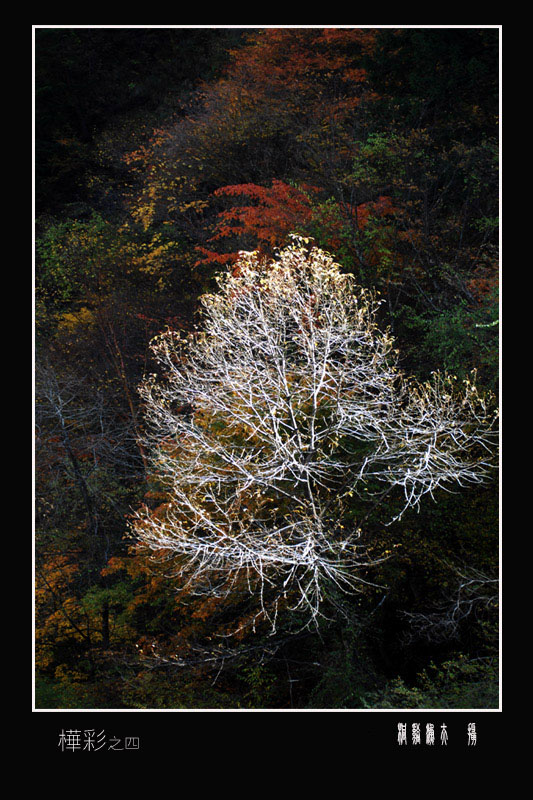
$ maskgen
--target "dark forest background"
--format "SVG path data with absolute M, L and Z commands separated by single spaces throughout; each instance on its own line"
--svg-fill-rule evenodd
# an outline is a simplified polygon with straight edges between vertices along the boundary
M 35 418 L 36 708 L 491 708 L 498 707 L 498 478 L 484 486 L 440 494 L 392 527 L 371 529 L 370 535 L 396 552 L 372 577 L 385 588 L 345 603 L 343 617 L 291 636 L 289 619 L 274 639 L 260 631 L 229 640 L 222 650 L 212 647 L 235 611 L 212 598 L 188 598 L 138 549 L 129 535 L 128 518 L 143 502 L 155 509 L 161 501 L 140 440 L 144 418 L 137 389 L 144 373 L 152 370 L 149 340 L 167 327 L 188 331 L 197 320 L 198 298 L 213 287 L 214 273 L 231 267 L 241 249 L 257 249 L 269 255 L 294 231 L 312 237 L 364 286 L 376 287 L 385 299 L 381 321 L 393 329 L 404 368 L 421 379 L 442 368 L 463 379 L 475 368 L 481 389 L 498 390 L 498 235 L 499 181 L 498 84 L 499 30 L 492 28 L 319 29 L 153 28 L 38 28 L 35 32 L 35 228 Z

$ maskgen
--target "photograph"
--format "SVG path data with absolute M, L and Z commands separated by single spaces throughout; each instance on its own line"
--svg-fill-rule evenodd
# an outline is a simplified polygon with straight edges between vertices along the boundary
M 143 751 L 142 724 L 176 724 L 176 716 L 143 712 L 271 712 L 300 713 L 343 712 L 357 727 L 386 726 L 387 745 L 398 751 L 480 747 L 487 721 L 501 716 L 501 286 L 501 25 L 293 25 L 32 25 L 33 207 L 33 429 L 32 717 L 51 722 L 50 747 L 66 761 L 70 752 Z

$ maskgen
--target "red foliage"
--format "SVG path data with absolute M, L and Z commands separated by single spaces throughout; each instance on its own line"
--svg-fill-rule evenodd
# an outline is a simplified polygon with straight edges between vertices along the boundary
M 312 215 L 311 195 L 319 191 L 316 187 L 306 185 L 295 187 L 273 179 L 271 189 L 253 184 L 246 184 L 221 187 L 213 193 L 217 197 L 235 197 L 248 198 L 254 202 L 227 208 L 219 214 L 215 233 L 209 241 L 216 241 L 230 237 L 250 235 L 256 239 L 259 248 L 267 249 L 283 244 L 289 233 L 304 230 Z M 198 246 L 198 251 L 203 253 L 205 257 L 199 263 L 231 263 L 237 259 L 237 253 L 219 254 Z
M 387 196 L 381 196 L 375 201 L 369 202 L 358 205 L 357 210 L 357 219 L 359 228 L 364 229 L 368 223 L 369 217 L 382 217 L 388 215 L 393 215 L 396 211 L 396 209 L 392 202 L 391 198 Z

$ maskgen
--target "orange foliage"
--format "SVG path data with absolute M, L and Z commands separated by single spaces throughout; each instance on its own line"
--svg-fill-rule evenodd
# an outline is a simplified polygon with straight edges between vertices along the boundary
M 495 291 L 499 283 L 499 270 L 498 263 L 496 262 L 488 266 L 480 266 L 475 270 L 473 278 L 466 282 L 469 290 L 474 296 L 477 302 L 481 304 Z

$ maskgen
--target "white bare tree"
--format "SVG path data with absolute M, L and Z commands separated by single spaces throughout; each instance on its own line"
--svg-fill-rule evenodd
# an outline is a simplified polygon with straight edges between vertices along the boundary
M 375 292 L 358 287 L 328 255 L 298 236 L 271 261 L 261 260 L 256 253 L 242 253 L 234 270 L 218 277 L 219 292 L 202 297 L 204 319 L 201 331 L 185 336 L 169 331 L 153 340 L 153 352 L 164 369 L 164 376 L 149 375 L 141 387 L 147 413 L 147 446 L 152 455 L 152 469 L 166 489 L 168 501 L 155 511 L 140 511 L 133 522 L 135 534 L 143 545 L 169 561 L 170 573 L 193 591 L 221 594 L 242 587 L 258 594 L 262 611 L 275 627 L 279 604 L 304 612 L 306 622 L 318 621 L 329 586 L 348 592 L 361 590 L 368 581 L 368 566 L 380 557 L 370 557 L 365 547 L 364 524 L 369 512 L 393 490 L 400 490 L 404 501 L 395 519 L 439 487 L 482 482 L 490 472 L 495 440 L 492 401 L 479 393 L 471 379 L 459 393 L 453 377 L 435 373 L 431 381 L 419 383 L 402 375 L 391 334 L 377 327 L 376 314 L 380 302 Z M 357 521 L 345 512 L 358 501 L 364 510 Z
M 428 610 L 412 612 L 402 612 L 402 616 L 409 622 L 410 631 L 405 638 L 407 643 L 424 639 L 429 642 L 440 643 L 459 637 L 462 625 L 468 618 L 491 620 L 496 620 L 499 607 L 499 581 L 497 577 L 489 575 L 474 567 L 449 565 L 451 573 L 450 583 L 446 582 L 441 589 L 442 597 L 441 601 Z

